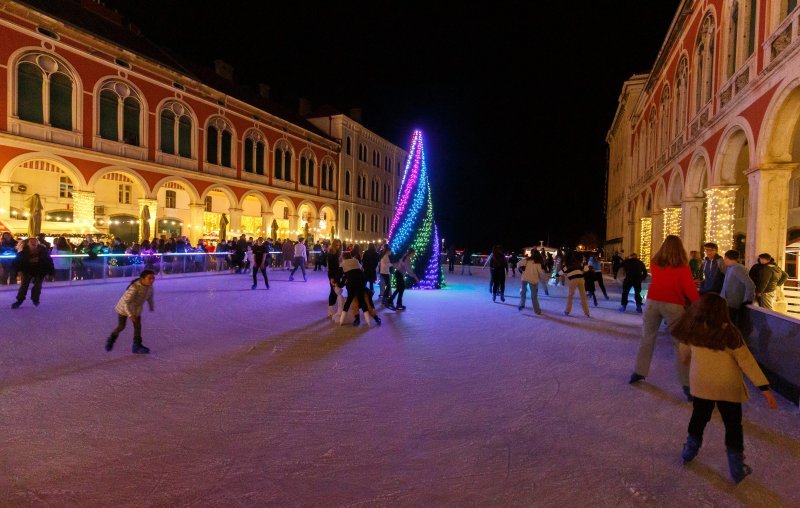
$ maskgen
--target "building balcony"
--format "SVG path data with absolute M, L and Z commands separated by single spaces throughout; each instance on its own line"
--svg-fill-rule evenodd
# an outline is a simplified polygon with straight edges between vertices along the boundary
M 797 47 L 800 33 L 800 23 L 797 18 L 800 14 L 800 9 L 794 9 L 773 32 L 771 36 L 765 41 L 762 48 L 766 68 L 773 67 L 775 63 Z
M 93 140 L 93 149 L 96 151 L 118 156 L 140 160 L 147 160 L 147 148 L 105 139 L 98 136 L 95 136 Z
M 215 175 L 220 176 L 231 178 L 236 178 L 236 169 L 224 166 L 209 163 L 205 163 L 204 168 L 204 172 Z

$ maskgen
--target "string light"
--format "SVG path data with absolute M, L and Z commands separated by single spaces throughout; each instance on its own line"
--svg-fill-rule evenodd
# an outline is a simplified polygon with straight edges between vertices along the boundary
M 737 186 L 727 186 L 725 187 L 716 187 L 706 190 L 707 202 L 705 235 L 707 242 L 712 242 L 717 244 L 721 252 L 731 249 L 733 242 L 733 237 L 735 222 L 735 206 Z
M 412 247 L 416 253 L 411 268 L 419 278 L 419 287 L 425 289 L 438 289 L 444 286 L 444 277 L 440 258 L 438 229 L 435 224 L 432 199 L 421 130 L 414 130 L 409 155 L 398 194 L 397 207 L 389 231 L 388 242 L 395 256 L 403 256 Z
M 668 208 L 664 209 L 664 227 L 663 234 L 664 238 L 670 235 L 681 236 L 682 214 L 681 207 L 670 207 Z
M 640 258 L 647 264 L 649 263 L 651 255 L 652 235 L 652 218 L 648 217 L 641 217 L 640 234 Z

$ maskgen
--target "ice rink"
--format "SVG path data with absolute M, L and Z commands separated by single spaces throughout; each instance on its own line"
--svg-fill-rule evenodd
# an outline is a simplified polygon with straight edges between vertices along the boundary
M 744 408 L 745 456 L 755 472 L 737 487 L 729 481 L 721 421 L 715 412 L 698 459 L 686 467 L 679 458 L 691 410 L 674 376 L 671 344 L 665 333 L 660 337 L 650 376 L 636 387 L 628 385 L 640 332 L 640 315 L 617 313 L 619 286 L 610 284 L 612 301 L 601 301 L 588 320 L 578 308 L 564 317 L 565 291 L 560 287 L 540 298 L 545 314 L 517 310 L 519 279 L 508 279 L 506 304 L 491 303 L 486 273 L 477 268 L 475 277 L 449 276 L 445 291 L 407 291 L 404 312 L 381 311 L 383 327 L 334 326 L 326 316 L 327 287 L 324 272 L 309 272 L 309 282 L 287 282 L 287 272 L 270 272 L 272 290 L 250 290 L 250 275 L 229 275 L 163 280 L 155 283 L 156 312 L 144 314 L 144 343 L 153 350 L 149 357 L 130 354 L 130 325 L 110 354 L 102 347 L 115 322 L 114 305 L 126 286 L 123 282 L 71 288 L 46 288 L 38 309 L 27 300 L 20 310 L 10 310 L 14 293 L 0 291 L 0 506 L 800 506 L 800 415 L 797 408 L 779 397 L 780 410 L 770 411 L 754 389 Z

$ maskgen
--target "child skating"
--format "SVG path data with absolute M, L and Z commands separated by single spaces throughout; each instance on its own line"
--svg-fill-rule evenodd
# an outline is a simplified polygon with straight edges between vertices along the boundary
M 143 270 L 139 278 L 133 281 L 127 288 L 125 292 L 116 305 L 115 310 L 118 315 L 118 326 L 111 333 L 106 342 L 105 350 L 109 352 L 113 349 L 114 344 L 119 335 L 126 326 L 129 317 L 132 321 L 134 329 L 132 352 L 136 354 L 148 354 L 151 350 L 142 344 L 141 327 L 141 316 L 145 300 L 151 313 L 154 309 L 153 288 L 155 273 L 150 270 Z
M 744 461 L 742 414 L 742 402 L 748 400 L 748 392 L 743 379 L 742 372 L 758 387 L 771 409 L 777 409 L 777 403 L 769 388 L 769 383 L 746 345 L 740 332 L 730 319 L 726 300 L 715 293 L 706 293 L 688 309 L 672 328 L 671 333 L 679 342 L 679 354 L 682 361 L 690 367 L 690 390 L 693 397 L 693 412 L 689 423 L 687 440 L 683 447 L 682 457 L 685 463 L 691 462 L 697 455 L 702 444 L 704 430 L 716 405 L 720 413 L 725 427 L 725 441 L 730 474 L 735 484 L 740 482 L 753 471 Z

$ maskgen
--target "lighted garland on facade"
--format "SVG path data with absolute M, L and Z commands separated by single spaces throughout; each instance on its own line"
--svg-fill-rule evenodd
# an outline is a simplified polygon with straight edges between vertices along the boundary
M 421 131 L 415 130 L 413 136 L 408 159 L 398 195 L 396 210 L 389 230 L 389 244 L 396 260 L 403 256 L 412 247 L 416 254 L 412 264 L 412 269 L 419 279 L 419 287 L 423 289 L 439 289 L 444 286 L 444 276 L 441 264 L 438 228 L 435 223 L 431 193 Z
M 652 234 L 652 219 L 648 217 L 641 218 L 640 243 L 640 249 L 639 258 L 648 266 L 651 256 Z
M 707 202 L 705 235 L 706 241 L 716 243 L 721 252 L 731 249 L 733 244 L 733 237 L 735 222 L 735 206 L 736 192 L 739 187 L 733 186 L 727 187 L 716 187 L 706 190 Z
M 681 231 L 682 211 L 680 207 L 669 207 L 664 210 L 664 238 L 670 235 L 681 236 Z

